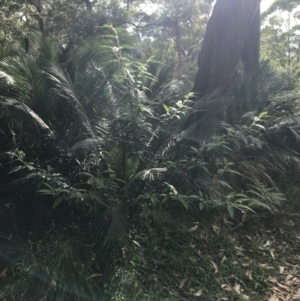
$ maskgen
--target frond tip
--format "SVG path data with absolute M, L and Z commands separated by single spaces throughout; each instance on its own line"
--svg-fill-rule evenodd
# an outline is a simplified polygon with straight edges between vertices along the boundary
M 108 206 L 100 213 L 96 216 L 95 229 L 95 234 L 99 237 L 103 244 L 102 243 L 103 248 L 107 248 L 113 243 L 120 241 L 127 242 L 128 238 L 129 230 L 129 224 L 127 216 L 127 212 L 124 207 L 120 206 Z
M 134 178 L 134 179 L 139 178 L 143 180 L 149 180 L 150 182 L 155 180 L 156 176 L 157 178 L 161 178 L 162 174 L 167 172 L 168 169 L 166 168 L 152 168 L 150 169 L 144 170 L 138 173 Z

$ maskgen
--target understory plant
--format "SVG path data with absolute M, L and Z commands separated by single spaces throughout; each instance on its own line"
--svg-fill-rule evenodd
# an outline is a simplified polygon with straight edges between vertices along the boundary
M 262 213 L 275 214 L 282 208 L 294 205 L 291 191 L 296 191 L 299 169 L 299 137 L 298 97 L 286 91 L 279 75 L 274 73 L 267 64 L 263 64 L 255 79 L 246 77 L 238 79 L 230 91 L 217 91 L 201 99 L 178 88 L 182 83 L 166 76 L 166 68 L 152 58 L 145 62 L 134 62 L 131 56 L 132 46 L 120 44 L 120 30 L 105 25 L 108 34 L 94 44 L 84 46 L 71 54 L 68 62 L 62 64 L 51 41 L 41 39 L 28 54 L 4 58 L 0 64 L 0 138 L 0 174 L 4 180 L 0 188 L 2 225 L 0 256 L 0 264 L 7 272 L 9 281 L 4 283 L 1 297 L 10 300 L 98 300 L 114 293 L 108 287 L 108 279 L 119 279 L 121 284 L 128 281 L 137 293 L 147 289 L 147 280 L 132 284 L 144 271 L 149 277 L 152 263 L 146 248 L 148 244 L 155 248 L 153 241 L 158 245 L 160 236 L 168 238 L 173 224 L 185 225 L 182 219 L 194 222 L 213 216 L 225 215 L 234 222 L 257 216 Z M 119 288 L 112 300 L 128 299 Z M 189 242 L 188 238 L 180 248 L 183 252 Z M 126 271 L 125 264 L 135 266 Z M 201 268 L 196 272 L 205 277 Z M 198 284 L 194 296 L 202 287 Z

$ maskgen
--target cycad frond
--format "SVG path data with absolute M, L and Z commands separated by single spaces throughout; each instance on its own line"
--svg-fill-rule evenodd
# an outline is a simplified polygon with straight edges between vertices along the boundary
M 130 153 L 127 149 L 123 148 L 114 147 L 114 148 L 110 150 L 107 154 L 109 165 L 112 170 L 116 173 L 119 178 L 125 181 L 129 180 L 130 178 L 134 176 L 137 170 L 139 165 L 139 161 L 137 157 L 134 153 Z
M 74 87 L 72 82 L 68 76 L 59 66 L 53 64 L 48 67 L 48 74 L 49 78 L 53 81 L 57 94 L 61 96 L 63 99 L 73 101 L 68 104 L 76 111 L 74 112 L 81 120 L 83 125 L 84 125 L 87 132 L 91 137 L 95 137 L 94 131 L 93 131 L 90 120 L 86 112 L 84 107 L 81 102 L 78 98 Z
M 259 183 L 255 183 L 257 184 L 250 187 L 252 188 L 248 190 L 248 194 L 252 195 L 250 199 L 251 200 L 248 205 L 251 209 L 256 207 L 260 208 L 264 208 L 272 212 L 276 211 L 282 204 L 286 199 L 286 198 L 282 193 L 274 191 L 273 189 L 269 188 L 267 188 L 263 185 Z
M 103 139 L 99 138 L 88 138 L 78 142 L 74 145 L 71 147 L 71 151 L 75 154 L 79 154 L 82 153 L 87 154 L 91 152 L 96 151 L 103 142 Z
M 127 210 L 122 206 L 116 206 L 112 205 L 105 208 L 96 216 L 95 227 L 95 234 L 101 239 L 104 248 L 109 247 L 113 241 L 116 244 L 119 240 L 122 244 L 128 240 L 129 228 L 129 224 L 127 214 Z
M 25 185 L 26 185 L 35 189 L 36 189 L 37 185 L 43 181 L 43 179 L 41 175 L 37 173 L 30 173 L 25 176 L 17 179 L 16 179 L 9 183 L 8 188 L 7 186 L 7 191 L 12 191 L 21 187 Z
M 147 180 L 150 182 L 155 180 L 156 179 L 161 179 L 163 175 L 163 174 L 167 172 L 167 168 L 149 168 L 151 169 L 144 170 L 138 173 L 132 178 L 131 182 L 132 182 L 136 179 Z
M 6 98 L 1 104 L 2 108 L 7 110 L 11 113 L 15 112 L 17 119 L 24 120 L 28 119 L 34 121 L 37 126 L 41 129 L 47 132 L 47 136 L 51 138 L 54 138 L 55 136 L 54 132 L 50 129 L 48 125 L 33 111 L 30 107 L 23 103 L 19 103 L 19 102 L 13 99 Z

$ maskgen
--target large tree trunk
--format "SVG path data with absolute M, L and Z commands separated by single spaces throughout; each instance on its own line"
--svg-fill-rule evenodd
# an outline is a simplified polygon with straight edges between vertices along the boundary
M 256 73 L 258 69 L 259 65 L 260 51 L 260 40 L 261 26 L 260 5 L 258 5 L 258 9 L 254 11 L 252 23 L 251 22 L 250 27 L 248 35 L 243 47 L 240 57 L 244 65 L 244 71 L 249 74 L 252 75 Z
M 94 32 L 94 27 L 92 17 L 93 7 L 93 3 L 94 5 L 96 1 L 91 2 L 90 0 L 84 0 L 86 5 L 87 13 L 87 18 L 88 16 L 87 23 L 87 34 L 88 36 L 92 36 Z
M 232 84 L 236 76 L 238 63 L 242 60 L 245 72 L 252 73 L 257 70 L 259 61 L 260 35 L 260 0 L 217 0 L 211 17 L 208 23 L 201 51 L 198 58 L 199 71 L 196 77 L 193 92 L 200 97 L 210 93 L 222 87 L 227 87 Z
M 42 1 L 43 0 L 32 0 L 28 2 L 30 3 L 35 7 L 38 12 L 37 20 L 38 22 L 40 31 L 43 36 L 46 36 L 47 34 L 45 20 L 44 12 L 45 14 L 44 7 Z

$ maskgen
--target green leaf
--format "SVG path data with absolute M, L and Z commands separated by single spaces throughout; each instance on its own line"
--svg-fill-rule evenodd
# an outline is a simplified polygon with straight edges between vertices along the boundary
M 189 198 L 198 200 L 201 199 L 200 196 L 195 195 L 191 195 L 190 197 L 189 195 Z
M 11 174 L 17 172 L 26 168 L 25 166 L 17 166 L 13 168 L 8 174 Z
M 196 153 L 198 153 L 200 151 L 194 147 L 191 146 L 191 149 Z
M 180 196 L 178 196 L 178 199 L 182 205 L 183 205 L 186 210 L 190 209 L 189 208 L 188 203 Z
M 116 36 L 111 34 L 107 34 L 105 35 L 101 35 L 101 37 L 111 39 L 116 39 Z
M 235 174 L 242 176 L 242 174 L 236 171 L 230 169 L 226 169 L 226 173 L 227 172 Z
M 255 213 L 255 211 L 248 206 L 239 204 L 240 205 L 233 205 L 233 207 L 239 210 L 247 210 L 253 212 L 251 213 Z
M 255 126 L 261 129 L 265 132 L 266 132 L 266 128 L 263 126 L 259 124 L 254 123 L 253 126 Z
M 126 49 L 131 50 L 135 48 L 129 45 L 122 45 L 121 47 L 120 45 L 120 49 Z
M 260 119 L 268 115 L 268 111 L 263 111 L 265 112 L 261 112 L 259 116 Z
M 164 110 L 165 108 L 166 113 L 168 113 L 170 109 L 167 105 L 163 104 Z
M 62 203 L 63 199 L 61 198 L 57 198 L 59 199 L 56 199 L 54 203 L 52 208 L 55 209 L 58 205 Z
M 221 176 L 222 176 L 224 172 L 224 170 L 222 169 L 220 169 L 216 172 Z
M 166 182 L 164 182 L 172 191 L 175 196 L 179 195 L 178 194 L 178 192 L 174 186 Z
M 56 193 L 49 189 L 42 189 L 38 191 L 39 193 L 47 195 L 54 195 L 52 196 L 56 195 Z
M 44 182 L 43 183 L 44 185 L 48 187 L 51 191 L 55 191 L 55 189 L 50 185 Z
M 234 210 L 231 204 L 227 204 L 227 209 L 231 218 L 234 218 Z
M 222 185 L 231 189 L 233 188 L 226 182 L 222 180 L 218 180 L 218 182 Z

